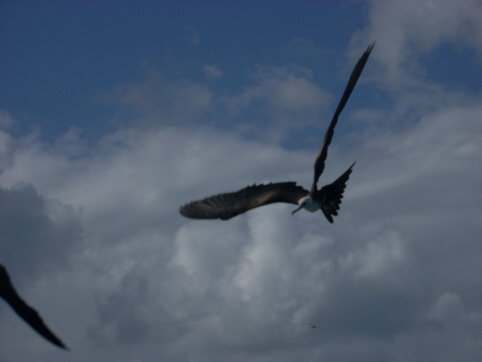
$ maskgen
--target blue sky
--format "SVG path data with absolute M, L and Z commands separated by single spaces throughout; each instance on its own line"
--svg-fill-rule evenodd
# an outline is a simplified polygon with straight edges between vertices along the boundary
M 344 54 L 340 52 L 350 39 L 350 29 L 359 26 L 364 19 L 359 15 L 368 12 L 368 6 L 363 3 L 348 4 L 350 11 L 335 3 L 307 2 L 304 6 L 291 2 L 267 2 L 259 4 L 216 1 L 212 2 L 183 2 L 169 3 L 145 2 L 135 6 L 130 2 L 103 3 L 89 2 L 7 2 L 2 4 L 1 106 L 18 120 L 16 131 L 23 134 L 42 124 L 42 133 L 48 138 L 62 134 L 71 127 L 79 127 L 92 135 L 111 130 L 106 119 L 110 110 L 95 100 L 99 92 L 106 91 L 123 82 L 140 82 L 144 80 L 146 68 L 161 73 L 164 82 L 184 81 L 207 82 L 203 66 L 215 67 L 224 75 L 211 81 L 208 87 L 219 94 L 234 95 L 253 82 L 248 75 L 257 71 L 257 67 L 293 64 L 311 69 L 314 79 L 341 92 L 343 79 L 350 70 L 348 64 L 341 68 Z M 326 11 L 331 15 L 319 18 Z M 220 114 L 219 118 L 228 118 L 226 114 Z M 229 124 L 229 118 L 220 123 Z
M 0 262 L 7 267 L 18 290 L 71 349 L 67 355 L 48 344 L 22 323 L 4 303 L 0 304 L 0 360 L 79 361 L 245 361 L 385 361 L 390 360 L 477 361 L 482 347 L 481 228 L 482 62 L 482 7 L 479 1 L 273 1 L 80 2 L 68 1 L 4 1 L 0 3 L 0 248 Z M 320 213 L 291 215 L 292 205 L 274 205 L 257 209 L 226 222 L 186 220 L 177 212 L 181 204 L 217 193 L 235 191 L 254 183 L 291 180 L 309 188 L 313 164 L 325 131 L 354 64 L 368 45 L 376 40 L 376 46 L 336 128 L 320 186 L 331 182 L 356 161 L 338 217 L 329 225 Z M 322 326 L 324 331 L 307 328 L 305 321 Z

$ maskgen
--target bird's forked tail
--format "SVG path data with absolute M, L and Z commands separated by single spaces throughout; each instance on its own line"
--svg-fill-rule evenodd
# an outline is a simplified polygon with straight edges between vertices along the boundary
M 321 207 L 320 207 L 323 213 L 330 223 L 333 223 L 333 216 L 337 216 L 343 196 L 345 188 L 353 167 L 355 163 L 353 163 L 341 176 L 332 183 L 323 187 L 319 192 L 317 197 Z

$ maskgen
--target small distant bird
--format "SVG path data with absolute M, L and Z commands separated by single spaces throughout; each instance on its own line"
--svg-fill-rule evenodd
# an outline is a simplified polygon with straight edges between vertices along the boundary
M 329 145 L 333 136 L 338 117 L 346 104 L 361 74 L 373 48 L 373 43 L 366 50 L 358 61 L 352 72 L 346 87 L 329 126 L 314 165 L 314 177 L 310 192 L 294 182 L 285 182 L 253 185 L 236 192 L 220 194 L 186 204 L 180 208 L 180 212 L 183 216 L 195 219 L 218 219 L 227 220 L 254 208 L 278 202 L 299 205 L 292 214 L 303 208 L 311 213 L 320 209 L 330 223 L 333 223 L 333 216 L 337 216 L 345 188 L 353 167 L 354 163 L 337 179 L 331 184 L 325 186 L 318 190 L 317 185 L 320 176 L 324 169 Z
M 59 347 L 64 349 L 68 349 L 60 339 L 55 336 L 45 324 L 39 315 L 38 312 L 23 301 L 14 288 L 10 280 L 9 274 L 4 266 L 0 264 L 0 297 L 4 299 L 23 320 L 42 336 L 49 341 Z
M 322 330 L 324 329 L 314 324 L 309 323 L 305 322 L 304 324 L 309 326 L 313 329 L 319 328 L 318 329 Z

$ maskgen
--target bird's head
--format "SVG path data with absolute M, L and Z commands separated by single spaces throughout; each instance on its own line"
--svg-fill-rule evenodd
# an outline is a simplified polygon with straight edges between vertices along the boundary
M 295 209 L 292 213 L 292 215 L 303 208 L 310 212 L 313 212 L 319 209 L 319 207 L 315 201 L 309 196 L 305 196 L 298 201 L 298 208 Z

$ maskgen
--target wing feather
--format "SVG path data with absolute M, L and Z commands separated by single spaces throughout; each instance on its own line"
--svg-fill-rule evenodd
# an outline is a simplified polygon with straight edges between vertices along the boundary
M 332 216 L 337 216 L 340 205 L 342 201 L 344 191 L 346 187 L 346 184 L 352 171 L 352 169 L 355 163 L 353 163 L 341 176 L 332 183 L 323 187 L 316 195 L 316 199 L 321 206 L 321 210 L 330 223 L 334 221 Z
M 50 331 L 36 310 L 31 307 L 19 296 L 11 283 L 10 278 L 6 269 L 3 265 L 0 264 L 0 295 L 24 321 L 42 336 L 52 343 L 63 349 L 67 349 L 63 342 Z
M 334 114 L 328 129 L 325 134 L 323 142 L 314 164 L 314 178 L 311 190 L 312 195 L 316 192 L 318 180 L 324 169 L 328 148 L 331 142 L 336 124 L 339 116 L 346 104 L 362 72 L 367 61 L 374 46 L 373 42 L 367 49 L 360 58 L 354 68 Z
M 237 192 L 219 194 L 197 201 L 192 202 L 181 207 L 179 212 L 186 217 L 196 219 L 219 219 L 226 220 L 252 209 L 258 207 L 273 203 L 285 203 L 298 204 L 298 200 L 302 197 L 308 195 L 308 191 L 300 186 L 296 185 L 296 182 L 283 182 L 279 183 L 274 183 L 255 185 L 249 186 Z

